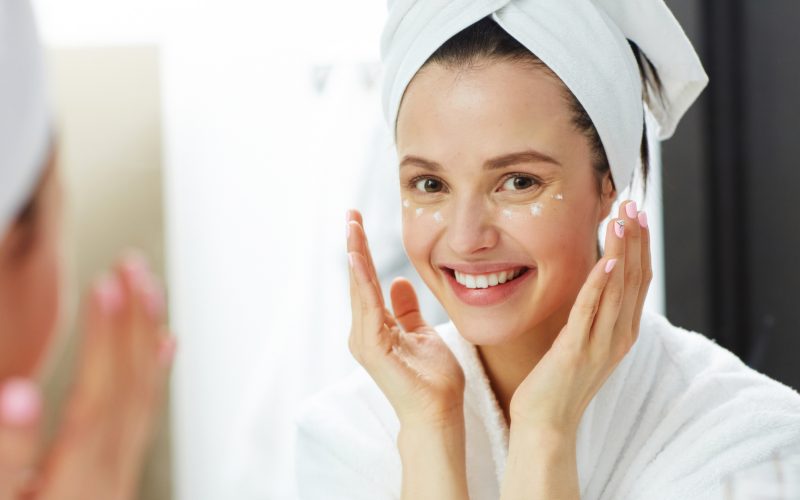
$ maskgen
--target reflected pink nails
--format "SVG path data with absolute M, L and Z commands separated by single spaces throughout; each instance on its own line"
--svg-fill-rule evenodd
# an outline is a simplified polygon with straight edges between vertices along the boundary
M 165 302 L 163 290 L 157 285 L 151 281 L 143 291 L 143 300 L 145 308 L 152 319 L 156 320 L 162 317 L 165 307 Z
M 26 425 L 38 418 L 41 413 L 42 402 L 40 393 L 36 386 L 32 381 L 22 378 L 12 378 L 4 384 L 0 390 L 0 413 L 4 422 L 13 425 Z
M 114 314 L 121 309 L 122 301 L 122 293 L 120 285 L 117 279 L 111 276 L 106 276 L 101 279 L 96 289 L 96 295 L 102 312 L 107 315 Z
M 605 267 L 605 271 L 607 274 L 611 272 L 614 268 L 617 262 L 617 259 L 612 259 L 607 262 L 607 263 Z

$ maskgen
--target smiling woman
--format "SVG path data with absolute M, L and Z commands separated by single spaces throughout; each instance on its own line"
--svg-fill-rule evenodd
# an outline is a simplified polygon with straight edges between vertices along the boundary
M 697 334 L 672 326 L 664 316 L 642 312 L 652 275 L 648 219 L 633 200 L 625 200 L 605 230 L 604 253 L 599 252 L 596 233 L 638 164 L 647 176 L 648 155 L 643 105 L 648 104 L 665 139 L 706 83 L 705 73 L 680 28 L 661 0 L 621 2 L 506 1 L 491 9 L 483 2 L 450 2 L 444 10 L 438 3 L 422 0 L 393 7 L 383 39 L 387 71 L 384 102 L 400 159 L 399 181 L 403 204 L 403 245 L 414 267 L 452 320 L 434 328 L 422 319 L 413 286 L 401 277 L 392 284 L 389 311 L 379 286 L 360 213 L 348 212 L 347 234 L 353 322 L 348 346 L 364 370 L 310 400 L 299 422 L 298 484 L 302 498 L 524 499 L 704 499 L 721 497 L 723 476 L 779 453 L 800 451 L 800 395 L 746 367 L 737 357 Z

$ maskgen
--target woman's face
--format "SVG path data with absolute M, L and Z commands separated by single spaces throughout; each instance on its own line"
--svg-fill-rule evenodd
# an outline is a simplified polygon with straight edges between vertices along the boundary
M 60 226 L 61 198 L 60 183 L 54 166 L 50 164 L 34 195 L 33 208 L 26 219 L 13 224 L 5 235 L 0 235 L 0 380 L 10 376 L 34 376 L 45 357 L 55 331 L 60 309 Z
M 489 61 L 482 65 L 460 70 L 432 64 L 420 71 L 406 90 L 397 120 L 397 142 L 403 213 L 403 240 L 408 257 L 465 338 L 478 345 L 495 345 L 513 340 L 540 326 L 564 324 L 576 296 L 596 258 L 597 225 L 608 215 L 614 195 L 609 176 L 599 186 L 588 139 L 576 127 L 561 82 L 543 70 L 520 62 Z

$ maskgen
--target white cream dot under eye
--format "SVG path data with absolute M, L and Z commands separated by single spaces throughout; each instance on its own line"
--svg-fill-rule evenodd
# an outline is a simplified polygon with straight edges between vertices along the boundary
M 502 214 L 507 218 L 511 218 L 513 214 L 513 212 L 509 209 L 503 209 Z
M 558 194 L 553 195 L 553 199 L 560 201 L 563 200 L 563 195 L 562 193 L 558 193 Z
M 537 217 L 541 215 L 543 207 L 541 203 L 535 202 L 534 203 L 530 205 L 530 211 L 533 216 Z
M 410 203 L 408 199 L 403 199 L 403 203 L 402 201 L 403 207 L 408 208 L 410 205 Z
M 415 213 L 418 217 L 423 214 L 424 210 L 423 208 L 416 208 Z
M 442 222 L 443 218 L 440 212 L 438 211 L 437 211 L 433 214 L 433 218 L 435 222 L 440 223 Z

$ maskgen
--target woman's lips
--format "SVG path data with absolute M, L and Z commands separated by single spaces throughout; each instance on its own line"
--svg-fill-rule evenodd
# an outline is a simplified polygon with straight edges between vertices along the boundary
M 453 269 L 442 270 L 455 295 L 463 302 L 469 305 L 476 306 L 489 306 L 501 303 L 509 298 L 527 282 L 536 272 L 536 268 L 525 268 L 525 270 L 515 278 L 504 283 L 482 288 L 470 288 L 457 282 Z

